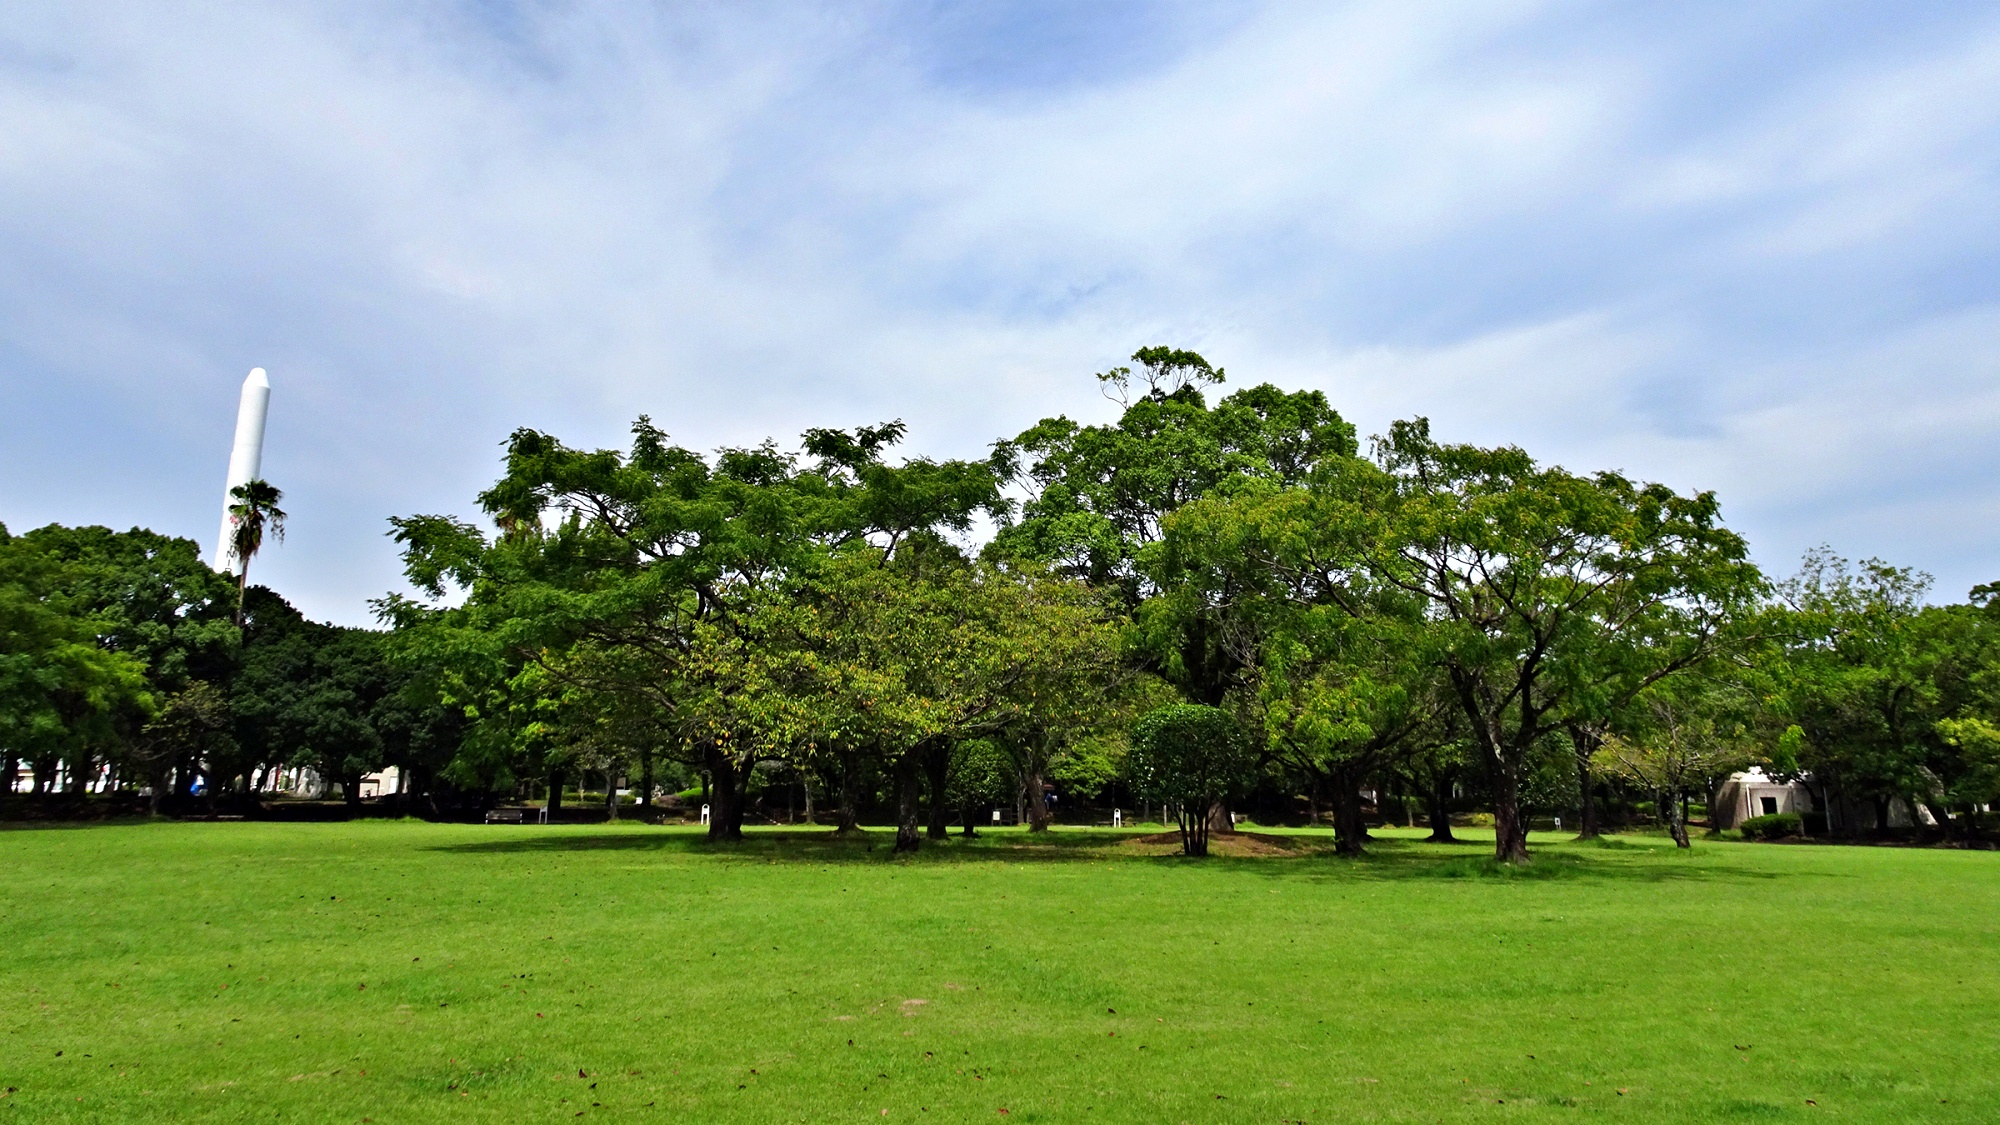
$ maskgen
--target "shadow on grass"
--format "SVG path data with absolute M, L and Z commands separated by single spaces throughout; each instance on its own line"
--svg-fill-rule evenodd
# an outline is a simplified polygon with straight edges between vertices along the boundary
M 870 863 L 1004 862 L 1017 860 L 1070 861 L 1121 855 L 1130 835 L 1036 834 L 983 835 L 969 840 L 955 835 L 944 841 L 926 839 L 917 854 L 896 855 L 893 829 L 876 829 L 843 836 L 830 829 L 788 828 L 750 831 L 739 841 L 717 842 L 698 832 L 586 829 L 571 831 L 541 831 L 515 838 L 436 846 L 428 850 L 462 854 L 523 854 L 599 850 L 671 853 L 728 860 Z
M 925 840 L 917 854 L 894 854 L 892 830 L 875 830 L 842 837 L 827 829 L 756 830 L 736 842 L 712 842 L 697 832 L 600 828 L 533 832 L 523 836 L 434 846 L 428 850 L 459 854 L 536 854 L 601 851 L 651 852 L 734 862 L 824 864 L 966 864 L 1112 862 L 1191 867 L 1273 878 L 1339 881 L 1466 880 L 1491 881 L 1603 880 L 1625 882 L 1752 882 L 1783 878 L 1783 873 L 1718 862 L 1712 849 L 1689 851 L 1617 839 L 1537 845 L 1529 864 L 1503 865 L 1491 858 L 1491 844 L 1475 841 L 1440 844 L 1401 838 L 1377 838 L 1359 858 L 1337 855 L 1331 837 L 1323 834 L 1245 835 L 1261 844 L 1262 855 L 1213 854 L 1196 860 L 1142 842 L 1151 833 L 1111 831 L 985 834 L 971 839 Z
M 165 818 L 155 818 L 143 816 L 122 816 L 97 820 L 0 820 L 0 833 L 15 832 L 73 831 L 103 828 L 113 828 L 172 823 Z

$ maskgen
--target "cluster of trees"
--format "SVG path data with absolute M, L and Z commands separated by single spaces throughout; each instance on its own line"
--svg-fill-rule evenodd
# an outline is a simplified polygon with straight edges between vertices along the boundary
M 1769 647 L 1750 653 L 1744 678 L 1763 692 L 1784 728 L 1767 738 L 1766 770 L 1805 782 L 1821 808 L 1838 808 L 1843 800 L 1867 803 L 1876 829 L 1887 829 L 1892 802 L 1923 811 L 1947 835 L 1969 835 L 1979 827 L 1975 811 L 2000 797 L 2000 583 L 1977 586 L 1965 604 L 1926 605 L 1930 579 L 1920 573 L 1871 560 L 1856 567 L 1824 550 L 1809 553 L 1798 575 L 1779 583 L 1764 631 Z
M 344 782 L 351 798 L 359 777 L 389 761 L 447 761 L 457 751 L 452 712 L 423 697 L 415 677 L 389 659 L 385 633 L 310 623 L 277 595 L 209 568 L 194 542 L 145 531 L 51 525 L 16 537 L 0 526 L 0 801 L 20 788 L 46 798 L 107 791 L 145 792 L 154 811 L 246 800 L 275 786 L 281 769 L 302 768 Z
M 1343 850 L 1365 846 L 1364 794 L 1425 806 L 1437 836 L 1468 801 L 1491 811 L 1499 859 L 1525 859 L 1530 812 L 1573 811 L 1589 836 L 1605 807 L 1645 801 L 1684 844 L 1688 802 L 1749 763 L 1811 785 L 1820 803 L 1920 808 L 1946 832 L 1972 832 L 2000 784 L 2000 589 L 1982 586 L 1967 605 L 1930 606 L 1922 575 L 1816 551 L 1795 578 L 1768 582 L 1708 495 L 1540 464 L 1518 449 L 1444 444 L 1419 420 L 1396 424 L 1367 448 L 1321 394 L 1259 386 L 1218 397 L 1224 374 L 1195 353 L 1158 346 L 1098 378 L 1122 415 L 1104 426 L 1047 418 L 976 461 L 895 457 L 902 424 L 807 431 L 800 446 L 689 451 L 641 417 L 628 450 L 577 450 L 532 429 L 512 435 L 503 477 L 479 497 L 484 525 L 438 515 L 392 520 L 417 597 L 379 601 L 385 631 L 339 630 L 302 621 L 272 594 L 248 588 L 241 632 L 229 626 L 230 590 L 183 545 L 161 539 L 148 558 L 173 559 L 175 599 L 143 641 L 121 622 L 131 613 L 61 539 L 111 534 L 46 529 L 4 544 L 0 627 L 33 642 L 47 691 L 7 667 L 0 735 L 11 762 L 119 760 L 154 782 L 197 772 L 251 793 L 260 768 L 307 762 L 332 779 L 385 763 L 403 766 L 413 793 L 493 796 L 600 774 L 613 815 L 620 776 L 649 796 L 663 784 L 699 783 L 717 838 L 739 835 L 753 795 L 782 791 L 850 829 L 879 793 L 896 811 L 900 850 L 1002 804 L 1045 828 L 1053 789 L 1170 809 L 1192 854 L 1243 809 L 1332 818 Z
M 1710 496 L 1537 464 L 1519 449 L 1441 444 L 1421 420 L 1396 425 L 1363 456 L 1352 427 L 1318 394 L 1258 386 L 1209 402 L 1224 373 L 1193 352 L 1150 347 L 1099 379 L 1124 410 L 1107 426 L 1045 419 L 978 462 L 890 458 L 902 426 L 810 431 L 796 455 L 768 445 L 702 457 L 640 420 L 630 451 L 577 451 L 538 431 L 515 434 L 504 478 L 480 498 L 496 534 L 441 516 L 396 521 L 413 581 L 452 609 L 392 598 L 383 607 L 417 661 L 447 673 L 442 695 L 467 708 L 483 751 L 461 758 L 488 785 L 530 768 L 559 777 L 580 763 L 636 762 L 647 780 L 667 761 L 707 778 L 718 837 L 740 832 L 743 789 L 760 767 L 820 788 L 850 825 L 866 778 L 887 778 L 899 806 L 899 847 L 942 832 L 953 802 L 1018 800 L 1042 824 L 1047 778 L 1065 769 L 1174 809 L 1191 852 L 1246 799 L 1331 808 L 1343 848 L 1363 847 L 1363 790 L 1419 796 L 1443 833 L 1451 794 L 1473 792 L 1493 813 L 1501 859 L 1525 858 L 1528 808 L 1577 809 L 1589 835 L 1608 787 L 1644 792 L 1683 842 L 1687 799 L 1753 760 L 1843 794 L 1926 806 L 1948 826 L 1991 797 L 1990 602 L 1926 608 L 1916 576 L 1870 564 L 1858 575 L 1820 554 L 1790 583 L 1768 584 Z M 960 545 L 980 517 L 995 531 L 977 554 Z M 962 772 L 990 779 L 983 793 L 953 780 Z M 1914 629 L 1956 655 L 1904 639 Z

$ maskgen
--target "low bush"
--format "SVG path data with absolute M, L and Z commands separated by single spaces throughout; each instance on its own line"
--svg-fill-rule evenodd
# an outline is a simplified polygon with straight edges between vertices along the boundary
M 1745 839 L 1755 839 L 1774 840 L 1801 834 L 1803 825 L 1799 813 L 1788 812 L 1758 816 L 1747 819 L 1738 826 Z

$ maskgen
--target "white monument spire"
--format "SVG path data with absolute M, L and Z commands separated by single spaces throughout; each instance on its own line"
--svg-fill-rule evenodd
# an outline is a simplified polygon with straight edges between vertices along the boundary
M 270 386 L 264 369 L 260 367 L 251 370 L 243 383 L 233 445 L 224 492 L 222 517 L 215 556 L 215 566 L 221 571 L 235 573 L 237 562 L 231 542 L 235 521 L 228 510 L 235 501 L 229 494 L 233 489 L 260 476 L 262 446 L 270 392 Z

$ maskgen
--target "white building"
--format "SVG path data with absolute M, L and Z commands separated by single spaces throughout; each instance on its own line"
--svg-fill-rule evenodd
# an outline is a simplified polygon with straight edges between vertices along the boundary
M 379 772 L 364 775 L 360 778 L 358 796 L 363 799 L 377 798 L 392 795 L 400 791 L 401 776 L 398 767 L 390 766 Z
M 1718 788 L 1710 803 L 1711 824 L 1718 829 L 1729 829 L 1752 817 L 1782 813 L 1806 813 L 1814 808 L 1811 792 L 1802 782 L 1780 782 L 1765 774 L 1760 767 L 1753 766 L 1750 770 L 1733 774 Z

